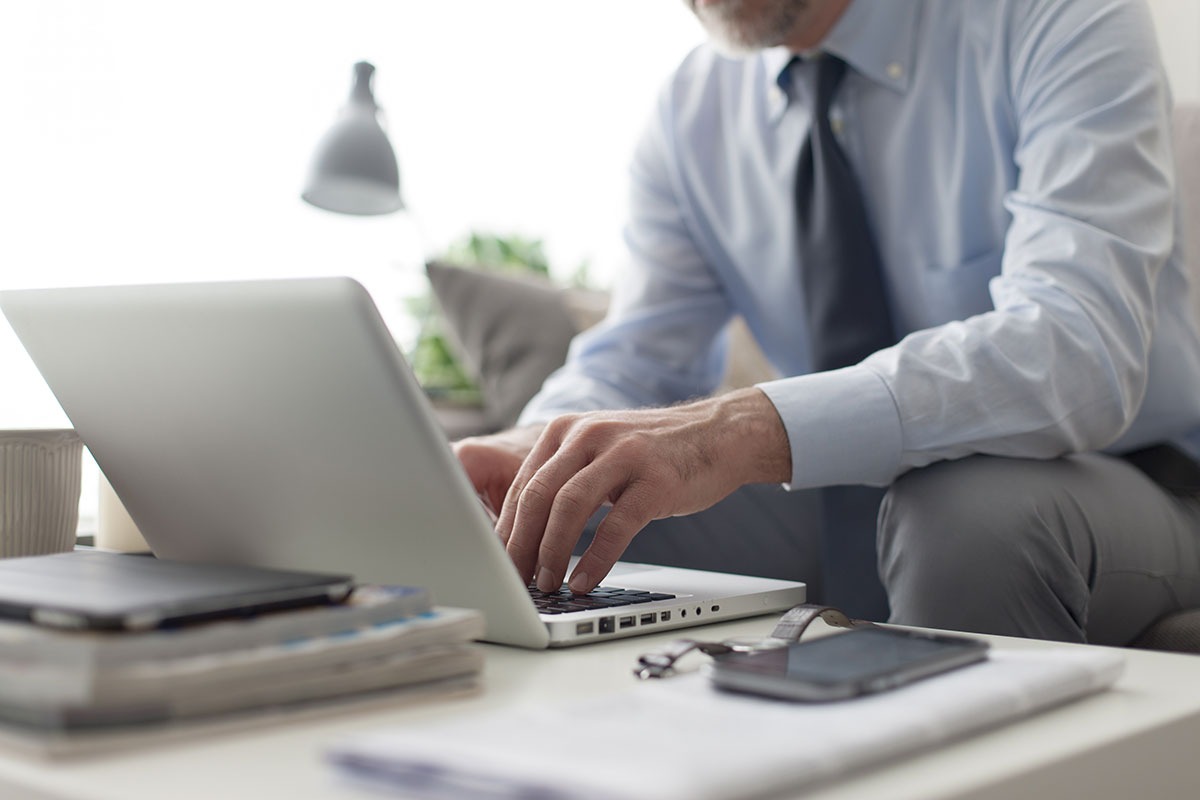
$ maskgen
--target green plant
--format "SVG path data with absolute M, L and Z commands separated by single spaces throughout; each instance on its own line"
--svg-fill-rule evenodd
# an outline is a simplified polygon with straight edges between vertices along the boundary
M 538 239 L 529 239 L 518 235 L 500 236 L 492 234 L 473 232 L 449 246 L 443 258 L 449 262 L 499 271 L 535 273 L 549 278 L 549 268 L 542 241 Z

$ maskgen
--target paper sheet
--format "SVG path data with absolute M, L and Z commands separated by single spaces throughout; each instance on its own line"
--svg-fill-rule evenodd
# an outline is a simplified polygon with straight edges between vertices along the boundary
M 1123 658 L 1107 651 L 995 651 L 987 661 L 881 694 L 830 704 L 794 703 L 719 692 L 698 674 L 638 685 L 621 693 L 544 708 L 514 709 L 479 718 L 364 736 L 338 745 L 329 753 L 332 760 L 354 776 L 423 797 L 618 798 L 630 800 L 717 800 L 777 791 L 835 777 L 873 763 L 929 748 L 1111 686 L 1123 669 Z

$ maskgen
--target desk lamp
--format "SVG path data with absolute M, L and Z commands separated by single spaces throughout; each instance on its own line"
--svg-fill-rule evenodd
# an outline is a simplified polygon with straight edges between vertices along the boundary
M 397 159 L 379 118 L 380 110 L 371 88 L 375 67 L 364 60 L 354 64 L 353 87 L 336 120 L 320 140 L 312 160 L 301 199 L 321 209 L 359 217 L 376 217 L 400 212 L 402 225 L 410 229 L 409 239 L 419 251 L 399 262 L 400 267 L 424 262 L 423 237 L 415 219 L 401 197 Z M 407 285 L 417 279 L 418 272 L 405 269 L 366 269 L 368 262 L 354 267 L 355 275 L 373 296 L 386 324 L 403 341 L 415 335 L 413 320 L 401 311 L 401 300 L 413 293 Z M 394 230 L 392 224 L 368 226 L 376 235 Z
M 302 198 L 313 206 L 336 212 L 355 215 L 378 215 L 391 213 L 405 208 L 400 194 L 398 165 L 393 149 L 378 119 L 379 107 L 375 101 L 371 85 L 375 66 L 362 60 L 354 65 L 354 84 L 347 103 L 342 107 L 338 119 L 321 140 L 312 162 Z

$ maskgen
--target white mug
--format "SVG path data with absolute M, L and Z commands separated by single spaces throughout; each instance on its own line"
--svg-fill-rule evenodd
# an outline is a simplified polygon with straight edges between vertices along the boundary
M 106 476 L 101 472 L 99 476 L 98 509 L 98 519 L 96 541 L 97 547 L 127 552 L 148 552 L 150 548 L 112 487 Z
M 72 429 L 0 430 L 0 557 L 28 556 L 67 551 L 74 548 L 77 532 L 81 483 L 83 441 Z

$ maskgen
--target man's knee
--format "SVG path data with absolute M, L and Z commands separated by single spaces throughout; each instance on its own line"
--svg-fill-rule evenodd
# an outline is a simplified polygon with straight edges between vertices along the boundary
M 1019 520 L 1025 513 L 1019 504 L 993 504 L 982 494 L 988 489 L 980 485 L 982 476 L 990 470 L 988 465 L 979 462 L 994 460 L 981 457 L 957 462 L 944 462 L 908 473 L 897 480 L 886 494 L 880 509 L 878 528 L 878 553 L 881 578 L 889 589 L 897 580 L 919 576 L 931 594 L 949 597 L 966 593 L 975 582 L 974 571 L 1008 560 L 1014 547 L 1019 547 L 1014 531 L 1022 530 Z
M 879 569 L 897 622 L 978 631 L 1072 638 L 1066 629 L 1083 623 L 1088 593 L 1068 553 L 1054 474 L 1059 468 L 1055 463 L 977 456 L 958 461 L 944 462 L 903 475 L 890 489 L 881 507 L 878 528 Z

